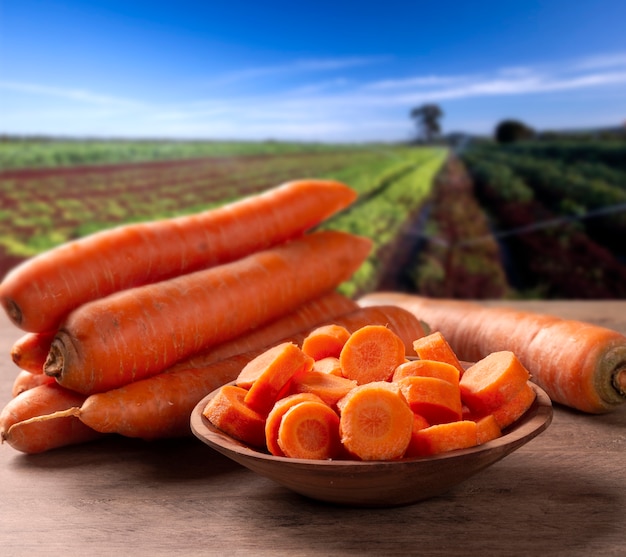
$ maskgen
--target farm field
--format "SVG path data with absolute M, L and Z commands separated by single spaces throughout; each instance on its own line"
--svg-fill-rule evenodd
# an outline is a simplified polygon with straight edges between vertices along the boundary
M 91 165 L 65 165 L 35 168 L 11 168 L 0 171 L 0 276 L 21 261 L 66 241 L 119 224 L 162 218 L 201 211 L 273 187 L 290 180 L 311 177 L 336 179 L 348 184 L 360 193 L 359 201 L 348 211 L 325 223 L 327 227 L 348 230 L 371 237 L 377 246 L 358 276 L 344 288 L 352 295 L 372 289 L 377 281 L 379 255 L 401 225 L 429 194 L 434 177 L 444 162 L 448 150 L 441 148 L 414 148 L 391 146 L 329 147 L 306 149 L 302 146 L 286 148 L 275 153 L 265 153 L 266 144 L 259 144 L 259 151 L 254 153 L 251 145 L 245 145 L 250 154 L 238 154 Z
M 32 144 L 33 154 L 43 148 L 56 165 L 38 166 L 23 152 L 0 171 L 0 276 L 24 259 L 66 241 L 119 224 L 167 217 L 204 210 L 275 186 L 286 181 L 307 177 L 330 178 L 345 182 L 359 192 L 359 201 L 321 226 L 366 235 L 374 240 L 374 252 L 350 282 L 342 285 L 343 292 L 353 297 L 373 290 L 390 289 L 437 297 L 479 298 L 626 299 L 626 147 L 623 142 L 589 142 L 539 141 L 513 144 L 476 143 L 456 156 L 446 147 L 414 147 L 394 145 L 316 145 L 268 143 L 197 143 L 187 144 L 139 143 L 125 155 L 124 144 L 96 144 L 60 143 L 56 154 L 52 145 Z M 12 152 L 5 142 L 0 150 L 0 163 L 4 154 Z

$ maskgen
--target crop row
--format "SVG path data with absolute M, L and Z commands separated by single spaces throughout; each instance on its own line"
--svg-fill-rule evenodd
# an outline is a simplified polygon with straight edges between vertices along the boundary
M 465 153 L 463 158 L 471 171 L 478 199 L 490 216 L 492 225 L 504 251 L 510 283 L 515 287 L 524 291 L 535 290 L 534 295 L 539 297 L 590 298 L 623 298 L 626 294 L 626 265 L 615 255 L 620 243 L 615 241 L 624 230 L 624 205 L 626 191 L 597 180 L 589 180 L 572 171 L 563 162 L 482 150 Z M 590 210 L 606 207 L 607 205 L 617 210 L 603 219 L 590 218 Z

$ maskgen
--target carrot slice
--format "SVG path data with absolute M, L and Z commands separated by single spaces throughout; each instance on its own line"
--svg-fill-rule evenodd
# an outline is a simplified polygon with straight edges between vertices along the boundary
M 213 398 L 208 402 L 203 411 L 203 415 L 217 428 L 234 438 L 255 447 L 265 447 L 265 417 L 246 405 L 244 401 L 247 391 L 235 385 L 226 385 L 221 387 Z
M 498 351 L 490 354 L 467 369 L 460 379 L 461 397 L 469 409 L 477 415 L 483 416 L 492 412 L 506 402 L 526 384 L 530 377 L 529 373 L 512 351 Z
M 272 409 L 267 416 L 265 424 L 265 440 L 268 451 L 275 456 L 286 456 L 278 443 L 278 434 L 281 421 L 286 412 L 295 405 L 305 401 L 313 401 L 322 402 L 320 398 L 313 394 L 309 393 L 297 393 L 285 397 L 277 401 Z
M 403 456 L 410 442 L 413 429 L 414 415 L 397 385 L 383 381 L 377 381 L 358 386 L 349 393 L 338 404 L 340 412 L 340 431 L 342 443 L 351 455 L 364 461 L 379 460 L 396 460 Z
M 335 407 L 338 401 L 348 394 L 351 390 L 357 386 L 356 381 L 340 376 L 309 370 L 305 370 L 295 374 L 292 379 L 291 386 L 291 392 L 296 393 L 312 393 L 316 395 L 331 407 Z
M 459 449 L 474 447 L 478 444 L 477 427 L 477 423 L 468 419 L 449 423 L 433 425 L 429 427 L 418 430 L 413 437 L 413 443 L 411 449 L 411 456 L 431 456 Z
M 460 372 L 454 365 L 441 361 L 421 359 L 406 362 L 397 367 L 392 377 L 392 381 L 397 381 L 405 377 L 416 376 L 435 377 L 449 382 L 453 384 L 459 384 Z
M 345 327 L 335 324 L 329 324 L 318 327 L 309 333 L 302 343 L 302 350 L 316 360 L 331 356 L 335 357 L 339 357 L 342 348 L 350 336 L 350 332 Z
M 343 373 L 341 367 L 340 361 L 338 357 L 326 357 L 319 360 L 316 360 L 313 365 L 313 370 L 318 372 L 343 377 Z
M 316 459 L 328 459 L 336 457 L 341 451 L 341 445 L 339 437 L 339 417 L 329 406 L 321 402 L 309 401 L 304 401 L 290 408 L 281 419 L 278 435 L 278 444 L 286 456 L 293 458 Z
M 527 382 L 518 392 L 506 402 L 493 411 L 493 415 L 500 428 L 503 429 L 510 425 L 520 418 L 530 407 L 536 398 L 536 394 L 530 383 Z
M 417 376 L 410 376 L 402 379 L 397 382 L 412 411 L 417 414 L 422 415 L 431 425 L 462 420 L 462 406 L 459 386 L 438 378 Z
M 303 370 L 311 370 L 313 363 L 313 359 L 304 353 L 296 344 L 289 342 L 284 342 L 264 352 L 247 364 L 242 372 L 245 377 L 256 377 L 252 383 L 244 399 L 246 404 L 251 408 L 262 414 L 267 415 L 294 374 Z M 239 380 L 237 384 L 241 386 Z
M 382 325 L 367 325 L 352 333 L 342 349 L 340 356 L 340 361 L 344 376 L 357 381 L 359 385 L 373 382 L 389 380 L 398 365 L 406 361 L 405 346 L 399 337 L 390 329 Z
M 477 428 L 477 434 L 478 444 L 483 444 L 494 439 L 499 438 L 502 434 L 501 427 L 493 414 L 490 414 L 480 419 L 476 420 Z
M 418 456 L 416 446 L 417 448 L 417 432 L 430 426 L 427 420 L 422 416 L 418 414 L 414 414 L 414 419 L 412 432 L 411 439 L 407 448 L 404 455 L 406 457 L 413 457 Z
M 413 343 L 413 348 L 420 359 L 424 359 L 440 361 L 448 363 L 452 365 L 459 370 L 460 375 L 463 375 L 464 369 L 456 354 L 444 336 L 439 330 L 417 339 Z

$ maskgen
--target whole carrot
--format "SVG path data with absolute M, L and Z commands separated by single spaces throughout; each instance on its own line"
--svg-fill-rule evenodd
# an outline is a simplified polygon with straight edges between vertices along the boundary
M 254 327 L 280 317 L 294 310 L 302 304 L 323 294 L 348 279 L 361 264 L 371 249 L 371 239 L 336 231 L 322 231 L 312 233 L 273 248 L 250 255 L 237 261 L 153 284 L 126 290 L 85 304 L 71 313 L 53 340 L 44 371 L 65 387 L 84 394 L 106 391 L 161 372 L 182 359 L 235 337 Z
M 210 364 L 203 368 L 179 369 L 170 373 L 162 373 L 106 392 L 90 395 L 81 406 L 67 411 L 66 415 L 78 416 L 86 425 L 102 433 L 117 433 L 125 436 L 147 439 L 163 438 L 190 434 L 189 422 L 191 413 L 198 402 L 210 392 L 237 378 L 244 366 L 268 347 L 264 346 L 252 351 Z M 360 308 L 351 313 L 332 320 L 353 332 L 370 323 L 387 325 L 402 338 L 411 339 L 423 334 L 421 323 L 410 312 L 394 306 Z M 304 331 L 284 339 L 300 345 L 310 331 Z M 412 340 L 406 340 L 407 353 L 411 348 Z
M 87 302 L 127 288 L 155 282 L 215 265 L 228 262 L 299 236 L 354 201 L 357 193 L 342 183 L 323 180 L 301 180 L 287 183 L 260 194 L 194 215 L 143 223 L 125 225 L 98 233 L 64 244 L 26 261 L 9 272 L 0 285 L 0 302 L 13 322 L 23 330 L 35 332 L 54 331 L 70 311 Z
M 532 380 L 544 390 L 553 401 L 585 412 L 595 414 L 609 412 L 626 402 L 626 337 L 616 331 L 580 321 L 562 319 L 554 316 L 505 308 L 485 307 L 469 301 L 436 299 L 392 293 L 372 293 L 363 297 L 359 302 L 363 306 L 382 303 L 395 304 L 410 311 L 433 329 L 441 332 L 461 360 L 476 361 L 493 352 L 508 350 L 514 353 L 531 374 Z
M 28 454 L 37 453 L 69 445 L 81 443 L 99 438 L 103 435 L 88 427 L 77 418 L 71 415 L 52 420 L 39 420 L 39 416 L 67 410 L 83 403 L 85 397 L 67 390 L 56 383 L 37 386 L 23 392 L 9 401 L 0 414 L 0 438 L 15 449 Z
M 33 373 L 43 373 L 43 367 L 46 360 L 55 332 L 48 333 L 26 333 L 15 342 L 11 349 L 11 356 L 14 363 L 20 368 Z

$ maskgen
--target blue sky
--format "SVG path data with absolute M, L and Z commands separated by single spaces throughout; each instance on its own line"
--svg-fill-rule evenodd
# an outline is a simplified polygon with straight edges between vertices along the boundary
M 539 130 L 618 125 L 626 121 L 626 0 L 481 1 L 361 1 L 357 2 L 213 1 L 0 0 L 0 133 L 146 138 L 267 139 L 334 141 L 403 141 L 415 135 L 409 110 L 426 102 L 438 103 L 444 111 L 443 130 L 490 134 L 502 118 L 518 118 Z

